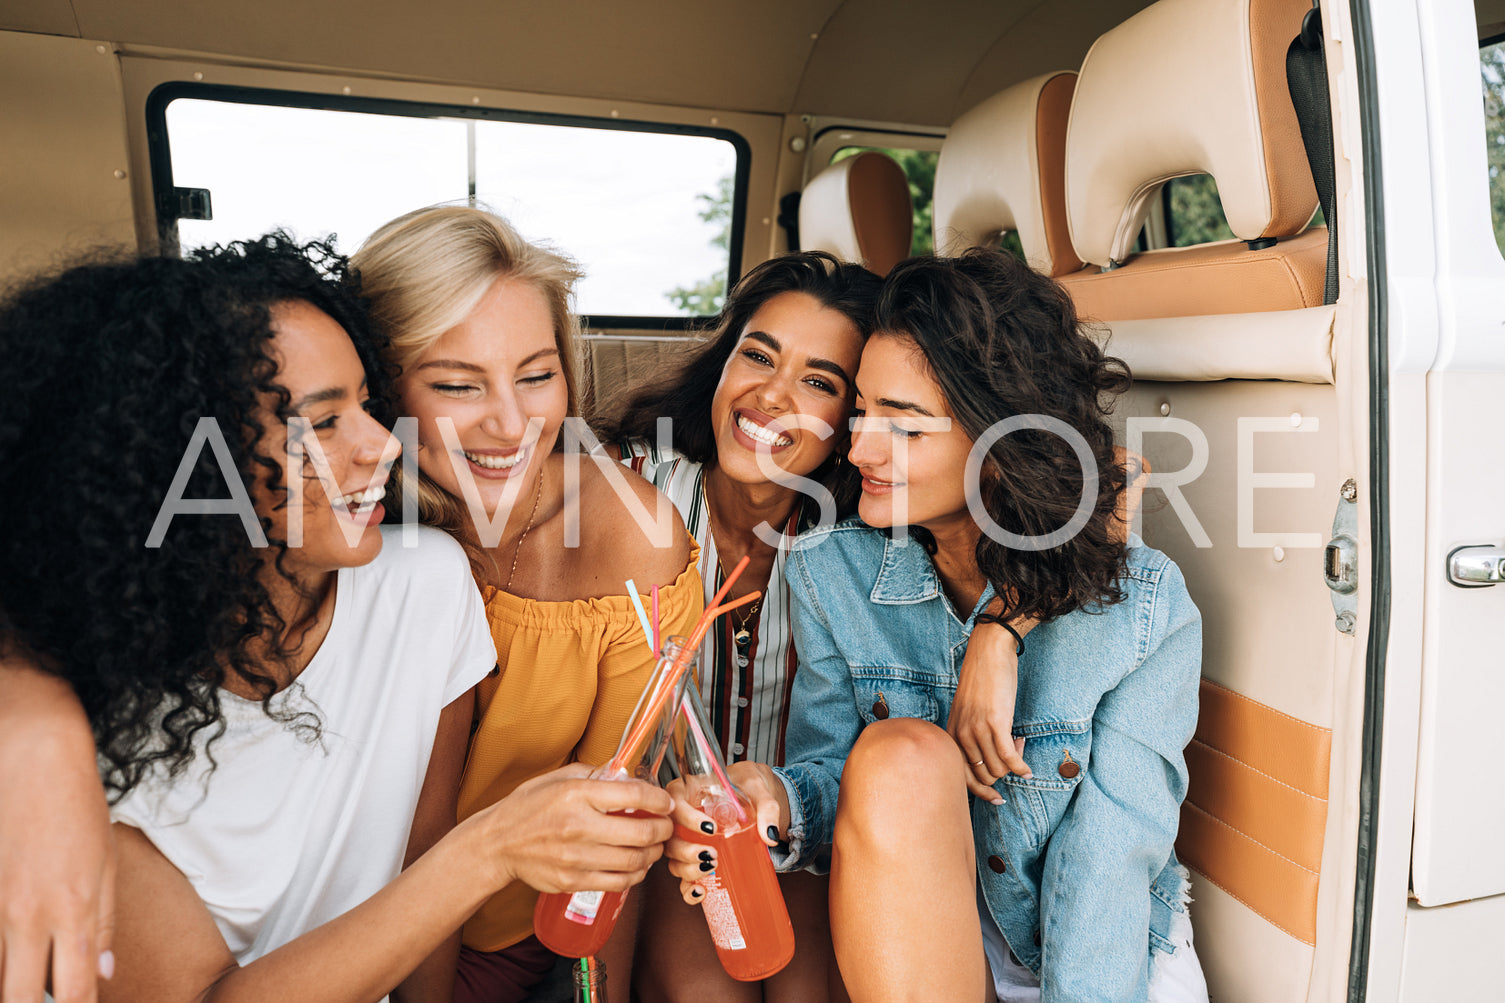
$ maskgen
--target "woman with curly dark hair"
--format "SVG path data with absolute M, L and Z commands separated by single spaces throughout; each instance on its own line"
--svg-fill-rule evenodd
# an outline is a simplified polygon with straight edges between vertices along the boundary
M 38 696 L 39 678 L 68 682 L 92 727 L 108 785 L 119 861 L 113 975 L 101 995 L 121 1000 L 312 998 L 337 1001 L 448 995 L 461 922 L 490 894 L 517 880 L 550 890 L 621 889 L 640 879 L 669 828 L 662 819 L 611 817 L 612 810 L 667 811 L 668 797 L 645 784 L 586 781 L 579 766 L 544 775 L 456 827 L 455 806 L 477 682 L 496 662 L 464 552 L 442 532 L 422 530 L 414 547 L 380 523 L 384 484 L 397 455 L 395 441 L 369 411 L 381 411 L 389 380 L 341 257 L 275 235 L 193 256 L 80 266 L 18 293 L 0 311 L 0 458 L 10 479 L 0 498 L 0 658 L 0 706 L 18 692 L 30 708 L 67 704 L 60 687 Z M 49 948 L 34 928 L 14 940 L 6 929 L 5 994 L 39 989 Z M 62 970 L 68 997 L 88 998 L 91 971 Z M 16 830 L 0 830 L 0 877 L 12 876 Z M 0 747 L 0 776 L 30 767 L 8 743 Z M 24 914 L 26 903 L 0 897 L 0 915 Z M 2 803 L 0 818 L 39 806 Z
M 1081 331 L 1069 294 L 1010 255 L 976 250 L 956 259 L 913 259 L 887 278 L 857 377 L 859 419 L 848 458 L 863 478 L 858 518 L 801 536 L 789 562 L 799 669 L 786 765 L 735 764 L 733 777 L 789 842 L 784 867 L 832 867 L 831 931 L 843 977 L 855 999 L 1133 999 L 1206 1001 L 1186 913 L 1187 875 L 1171 851 L 1188 778 L 1182 752 L 1196 724 L 1201 622 L 1176 566 L 1133 536 L 1125 543 L 1118 509 L 1126 481 L 1104 414 L 1129 381 L 1127 370 Z M 981 779 L 984 763 L 962 756 L 944 731 L 970 633 L 978 623 L 999 618 L 1039 621 L 1020 657 L 1013 735 L 1023 740 L 1027 774 L 991 778 L 993 797 L 968 799 L 968 781 Z M 668 850 L 675 873 L 693 882 L 697 846 L 674 839 Z M 691 832 L 701 818 L 679 808 Z

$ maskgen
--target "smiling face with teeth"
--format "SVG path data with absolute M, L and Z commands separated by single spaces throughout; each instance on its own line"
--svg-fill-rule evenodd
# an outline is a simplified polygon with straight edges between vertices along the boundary
M 534 284 L 504 277 L 493 284 L 470 315 L 436 339 L 403 374 L 398 385 L 402 413 L 419 419 L 419 467 L 429 481 L 458 500 L 466 496 L 462 476 L 474 482 L 488 518 L 503 504 L 524 516 L 529 502 L 519 496 L 531 489 L 554 447 L 569 407 L 569 396 L 549 304 Z M 446 438 L 445 421 L 453 422 L 453 433 Z
M 717 467 L 734 482 L 763 485 L 770 481 L 769 463 L 785 473 L 804 476 L 819 467 L 845 439 L 846 425 L 853 397 L 852 380 L 862 349 L 862 334 L 847 316 L 803 292 L 785 292 L 771 298 L 752 315 L 723 369 L 710 409 L 716 436 Z
M 289 547 L 281 565 L 296 579 L 371 562 L 380 551 L 383 542 L 377 527 L 385 513 L 381 501 L 389 471 L 399 452 L 396 440 L 365 409 L 368 399 L 365 370 L 346 331 L 329 315 L 302 300 L 280 303 L 272 308 L 272 352 L 278 365 L 275 381 L 288 392 L 287 416 L 307 422 L 306 431 L 295 424 L 290 433 L 305 452 L 301 477 L 286 488 L 272 488 L 258 479 L 252 496 L 258 514 L 271 520 L 271 537 L 289 541 L 290 515 L 296 509 L 302 521 L 302 543 Z M 279 462 L 279 484 L 288 485 L 290 427 L 276 417 L 277 403 L 269 399 L 260 417 L 266 429 L 257 451 Z

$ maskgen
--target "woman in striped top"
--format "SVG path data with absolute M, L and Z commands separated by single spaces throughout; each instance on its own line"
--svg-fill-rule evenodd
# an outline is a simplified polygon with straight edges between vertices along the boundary
M 743 556 L 750 560 L 731 595 L 760 590 L 764 598 L 724 618 L 705 641 L 700 660 L 703 699 L 728 759 L 781 763 L 789 693 L 796 665 L 781 537 L 791 538 L 802 526 L 831 521 L 852 510 L 856 491 L 840 489 L 856 366 L 870 326 L 880 279 L 860 266 L 842 263 L 825 253 L 807 252 L 777 257 L 753 270 L 733 288 L 709 338 L 693 347 L 673 374 L 658 374 L 624 394 L 602 423 L 602 440 L 673 501 L 701 549 L 700 572 L 709 597 Z M 680 904 L 675 884 L 662 870 L 647 882 L 636 985 L 645 999 L 763 1000 L 765 987 L 735 983 L 720 969 L 702 917 Z M 800 945 L 792 965 L 765 983 L 768 999 L 823 998 L 830 961 L 824 877 L 797 873 L 781 881 Z

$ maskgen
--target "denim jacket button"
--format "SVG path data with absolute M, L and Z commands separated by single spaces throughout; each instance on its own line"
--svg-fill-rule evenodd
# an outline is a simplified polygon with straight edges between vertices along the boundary
M 881 691 L 872 706 L 872 712 L 874 717 L 879 720 L 885 720 L 889 718 L 890 711 Z
M 1005 873 L 1007 868 L 1006 863 L 1003 858 L 997 855 L 992 855 L 987 858 L 987 863 L 990 869 L 996 873 L 1001 874 Z
M 1068 780 L 1076 777 L 1080 771 L 1080 765 L 1073 760 L 1069 751 L 1065 751 L 1063 760 L 1058 768 L 1058 774 L 1063 778 Z

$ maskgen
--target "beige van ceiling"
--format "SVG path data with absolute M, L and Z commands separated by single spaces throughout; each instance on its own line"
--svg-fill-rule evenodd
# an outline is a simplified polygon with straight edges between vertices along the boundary
M 792 112 L 942 126 L 971 105 L 1008 84 L 1051 69 L 1076 67 L 1095 37 L 1147 4 L 1148 0 L 902 0 L 556 0 L 547 3 L 498 0 L 110 0 L 0 0 L 0 28 L 80 37 L 137 46 L 157 46 L 231 57 L 537 92 L 772 113 Z

